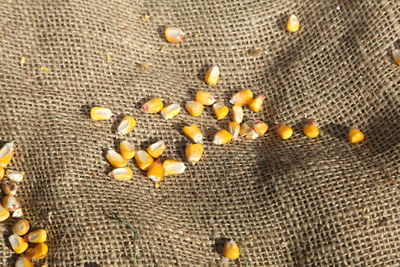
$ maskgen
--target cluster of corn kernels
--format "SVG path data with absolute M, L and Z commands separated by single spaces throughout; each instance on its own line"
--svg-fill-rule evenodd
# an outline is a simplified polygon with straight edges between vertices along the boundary
M 12 228 L 12 235 L 9 236 L 9 241 L 11 246 L 15 253 L 20 254 L 24 253 L 26 251 L 25 256 L 20 256 L 17 260 L 15 266 L 18 267 L 26 267 L 33 266 L 30 260 L 39 260 L 45 258 L 48 252 L 48 248 L 45 242 L 47 238 L 47 234 L 45 230 L 39 229 L 31 232 L 27 234 L 30 228 L 30 222 L 26 219 L 19 219 Z M 0 222 L 4 221 L 10 217 L 10 212 L 12 213 L 11 217 L 19 218 L 23 217 L 23 213 L 20 201 L 16 196 L 18 188 L 18 183 L 22 182 L 25 174 L 22 172 L 10 170 L 5 171 L 5 167 L 9 164 L 13 156 L 14 150 L 13 143 L 6 143 L 0 150 L 0 177 L 2 189 L 5 195 L 0 206 Z M 37 244 L 33 247 L 29 248 L 28 242 L 30 243 Z

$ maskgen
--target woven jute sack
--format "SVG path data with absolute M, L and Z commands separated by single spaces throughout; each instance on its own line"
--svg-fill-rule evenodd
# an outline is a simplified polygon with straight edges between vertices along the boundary
M 391 50 L 399 48 L 400 28 L 400 4 L 399 0 L 295 1 L 212 0 L 208 1 L 46 0 L 41 1 L 1 0 L 0 5 L 0 138 L 2 142 L 15 141 L 16 155 L 9 168 L 24 171 L 27 175 L 18 194 L 22 201 L 25 214 L 36 226 L 48 230 L 49 255 L 44 262 L 51 266 L 393 266 L 400 266 L 400 143 L 400 69 L 391 58 Z M 200 89 L 212 92 L 218 100 L 227 103 L 233 93 L 246 88 L 267 96 L 262 111 L 255 114 L 245 107 L 245 119 L 262 119 L 270 125 L 271 130 L 257 140 L 234 142 L 221 146 L 212 145 L 212 136 L 218 129 L 227 128 L 228 119 L 217 121 L 210 106 L 199 118 L 192 117 L 184 110 L 174 119 L 166 121 L 158 114 L 143 114 L 139 107 L 150 97 L 161 97 L 166 102 L 184 103 L 194 98 L 195 92 Z M 205 155 L 197 165 L 188 165 L 184 175 L 166 178 L 158 190 L 132 162 L 135 178 L 130 181 L 119 181 L 106 176 L 111 167 L 104 158 L 106 148 L 116 148 L 121 139 L 130 140 L 138 150 L 157 140 L 165 140 L 167 147 L 164 157 L 184 161 L 184 147 L 189 142 L 181 132 L 181 127 L 195 122 L 205 134 Z M 9 245 L 8 238 L 14 219 L 0 224 L 0 266 L 13 266 L 16 257 Z M 221 243 L 230 238 L 237 242 L 241 252 L 239 260 L 227 262 L 220 255 Z M 137 126 L 132 133 L 123 138 L 114 133 L 119 119 L 128 113 L 137 119 Z M 180 27 L 187 34 L 183 43 L 169 45 L 163 36 L 163 28 L 169 25 Z M 115 115 L 110 121 L 94 122 L 87 116 L 93 105 L 110 107 Z M 213 88 L 204 83 L 204 73 L 214 63 L 222 70 L 219 84 Z M 302 135 L 302 127 L 307 119 L 315 119 L 323 133 L 315 140 Z M 272 128 L 278 122 L 294 127 L 295 135 L 287 141 L 280 140 Z M 347 131 L 353 126 L 361 129 L 367 137 L 361 145 L 347 143 Z M 289 14 L 297 14 L 301 23 L 301 29 L 295 34 L 283 30 Z M 138 229 L 139 235 L 116 219 L 115 215 Z

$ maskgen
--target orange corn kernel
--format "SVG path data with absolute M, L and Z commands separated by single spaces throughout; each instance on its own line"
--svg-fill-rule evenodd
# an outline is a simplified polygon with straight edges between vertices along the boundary
M 400 49 L 395 49 L 394 51 L 393 49 L 392 55 L 394 60 L 396 64 L 400 66 Z
M 229 132 L 232 136 L 234 140 L 237 140 L 239 138 L 240 128 L 240 124 L 236 122 L 229 122 L 228 126 L 229 130 Z
M 286 26 L 286 30 L 289 32 L 293 32 L 293 33 L 299 30 L 300 26 L 299 20 L 297 16 L 292 14 L 293 15 L 290 15 Z
M 128 162 L 127 161 L 126 159 L 122 157 L 119 153 L 112 149 L 109 149 L 106 154 L 106 158 L 113 167 L 117 168 L 121 168 L 126 166 Z
M 349 142 L 352 143 L 358 143 L 362 142 L 365 138 L 365 136 L 359 129 L 353 128 L 349 131 L 348 138 Z
M 21 237 L 17 235 L 13 234 L 9 236 L 9 241 L 11 246 L 15 253 L 20 254 L 24 252 L 28 247 L 28 243 Z
M 186 160 L 191 163 L 194 164 L 200 161 L 204 151 L 204 149 L 203 145 L 199 144 L 188 144 L 186 147 L 185 152 Z
M 214 112 L 217 118 L 217 120 L 221 120 L 225 118 L 228 114 L 229 112 L 229 108 L 222 102 L 218 102 L 220 103 L 215 103 L 213 106 Z
M 119 148 L 120 146 L 120 151 L 121 155 L 124 159 L 128 160 L 132 159 L 135 155 L 136 153 L 136 149 L 135 151 L 134 145 L 129 142 L 125 140 L 121 142 Z
M 230 240 L 224 244 L 223 252 L 223 256 L 228 259 L 232 259 L 233 260 L 239 258 L 240 254 L 239 248 L 235 241 Z
M 240 106 L 244 106 L 249 104 L 253 98 L 253 92 L 249 89 L 245 89 L 247 90 L 242 90 L 233 95 L 230 101 L 231 104 Z
M 130 132 L 134 129 L 136 125 L 136 121 L 133 117 L 129 116 L 124 116 L 126 117 L 123 117 L 120 123 L 117 128 L 117 134 L 125 135 L 126 134 Z
M 21 236 L 26 234 L 29 231 L 30 227 L 29 221 L 25 219 L 22 219 L 18 221 L 13 225 L 12 230 L 13 234 Z
M 4 208 L 2 204 L 0 204 L 0 222 L 4 221 L 9 218 L 10 214 L 10 212 L 5 207 Z
M 141 111 L 143 111 L 145 113 L 157 113 L 161 111 L 163 107 L 163 101 L 159 98 L 153 98 L 144 103 L 142 107 L 141 106 Z
M 98 121 L 99 120 L 107 120 L 111 118 L 113 114 L 112 115 L 112 111 L 108 108 L 100 107 L 93 107 L 90 112 L 91 119 L 94 120 Z
M 145 151 L 138 151 L 135 156 L 135 159 L 138 166 L 141 170 L 147 170 L 153 162 L 154 161 L 152 157 Z
M 249 106 L 250 110 L 252 110 L 254 112 L 259 112 L 261 110 L 262 104 L 265 98 L 265 96 L 261 95 L 258 96 L 250 101 Z
M 181 174 L 185 172 L 186 167 L 184 163 L 176 160 L 166 159 L 163 164 L 164 170 L 164 174 L 165 176 Z
M 179 104 L 171 104 L 165 107 L 161 110 L 161 114 L 164 119 L 168 120 L 173 118 L 179 114 L 181 110 L 181 108 Z
M 277 125 L 276 127 L 276 131 L 279 137 L 284 140 L 289 139 L 293 134 L 293 129 L 287 126 L 283 125 Z
M 262 136 L 266 133 L 268 129 L 268 125 L 264 122 L 260 120 L 257 120 L 253 122 L 253 128 L 256 133 L 260 136 Z
M 196 92 L 195 101 L 196 101 L 203 104 L 203 105 L 208 106 L 213 105 L 215 102 L 216 101 L 214 97 L 211 93 L 204 91 L 200 90 Z
M 48 246 L 44 243 L 39 243 L 39 244 L 32 248 L 28 248 L 26 254 L 27 259 L 38 260 L 45 258 L 47 256 L 48 252 Z
M 195 117 L 199 116 L 203 113 L 204 109 L 204 107 L 202 103 L 194 101 L 187 101 L 185 105 L 186 110 L 193 116 Z
M 213 143 L 219 145 L 225 144 L 230 142 L 231 141 L 233 137 L 227 130 L 223 129 L 221 130 L 219 130 L 214 136 L 214 138 Z
M 30 261 L 29 259 L 24 256 L 20 256 L 17 260 L 15 264 L 15 267 L 34 267 L 34 266 Z
M 200 129 L 194 124 L 193 124 L 189 126 L 184 126 L 182 129 L 183 133 L 192 141 L 195 143 L 202 143 L 203 137 L 203 136 Z
M 159 182 L 163 179 L 164 175 L 164 172 L 163 163 L 160 158 L 151 164 L 147 172 L 147 177 L 151 179 L 151 180 L 155 182 Z
M 131 180 L 133 177 L 133 172 L 131 168 L 129 167 L 124 167 L 122 168 L 117 168 L 111 171 L 108 175 L 112 178 L 119 180 Z
M 179 43 L 183 41 L 185 36 L 185 34 L 180 28 L 174 27 L 166 27 L 165 30 L 165 36 L 167 41 L 171 43 Z
M 163 141 L 158 141 L 158 142 L 151 144 L 147 149 L 147 153 L 154 158 L 156 158 L 160 157 L 163 152 L 165 151 L 166 147 L 165 142 Z
M 32 232 L 28 234 L 24 237 L 25 241 L 32 243 L 42 243 L 46 241 L 47 239 L 47 232 L 43 229 L 37 229 L 39 230 L 32 231 Z
M 9 164 L 13 156 L 14 149 L 13 144 L 13 142 L 9 142 L 11 143 L 6 143 L 0 150 L 0 166 L 5 167 Z
M 216 65 L 214 65 L 206 72 L 205 77 L 205 81 L 208 85 L 213 86 L 217 85 L 219 79 L 220 71 L 218 66 Z
M 309 120 L 303 128 L 303 131 L 306 136 L 310 138 L 314 138 L 318 136 L 320 133 L 320 131 L 317 125 L 311 120 Z

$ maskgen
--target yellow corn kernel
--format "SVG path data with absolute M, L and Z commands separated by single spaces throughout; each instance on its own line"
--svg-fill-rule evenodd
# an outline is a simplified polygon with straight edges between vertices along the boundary
M 230 142 L 231 141 L 233 137 L 227 130 L 223 129 L 221 130 L 219 130 L 214 136 L 214 138 L 213 143 L 219 145 L 225 144 Z
M 217 120 L 221 120 L 225 118 L 228 114 L 229 112 L 229 108 L 222 102 L 218 102 L 220 103 L 215 103 L 213 106 L 214 112 L 217 118 Z
M 299 30 L 300 24 L 298 19 L 297 16 L 292 14 L 293 15 L 290 15 L 286 26 L 286 30 L 289 32 L 293 32 L 293 33 Z
M 96 121 L 103 120 L 109 120 L 112 116 L 113 115 L 111 109 L 102 107 L 93 107 L 90 112 L 91 119 Z
M 18 183 L 22 182 L 23 179 L 25 174 L 24 172 L 17 171 L 11 170 L 7 170 L 6 173 L 6 175 L 9 179 Z
M 265 96 L 261 95 L 258 96 L 250 101 L 249 106 L 250 110 L 252 110 L 254 112 L 259 112 L 261 110 L 262 104 L 265 98 Z
M 138 166 L 141 170 L 147 170 L 153 162 L 154 161 L 152 157 L 145 151 L 138 151 L 135 156 L 135 159 Z
M 149 168 L 147 172 L 147 177 L 153 181 L 155 182 L 159 182 L 163 179 L 164 175 L 164 171 L 163 164 L 161 160 L 162 159 L 158 159 L 152 163 Z
M 48 253 L 48 246 L 44 243 L 39 243 L 39 244 L 32 248 L 28 248 L 26 253 L 26 257 L 29 259 L 34 260 L 38 260 L 42 259 L 46 257 Z
M 4 207 L 2 207 L 4 206 L 0 204 L 0 222 L 4 221 L 9 218 L 10 214 L 10 212 Z
M 134 145 L 129 142 L 125 140 L 121 142 L 119 147 L 120 149 L 121 156 L 125 159 L 128 160 L 132 159 L 135 155 L 136 153 L 136 149 L 135 151 Z
M 243 108 L 240 106 L 234 105 L 232 108 L 232 119 L 234 122 L 241 123 L 243 120 Z
M 24 237 L 25 241 L 32 243 L 41 243 L 45 242 L 47 238 L 47 234 L 45 230 L 43 229 L 37 229 L 39 230 L 32 231 L 32 232 L 28 234 Z
M 165 30 L 165 37 L 168 42 L 173 43 L 179 43 L 183 41 L 185 36 L 185 34 L 180 28 L 174 27 L 166 27 Z
M 29 259 L 24 256 L 20 256 L 17 260 L 15 266 L 16 267 L 34 267 L 34 266 L 30 261 Z
M 320 133 L 320 131 L 317 125 L 311 120 L 309 120 L 303 128 L 303 131 L 306 136 L 310 138 L 314 138 L 318 136 Z
M 19 199 L 17 197 L 10 195 L 8 195 L 4 197 L 2 203 L 3 207 L 7 209 L 8 211 L 12 212 L 20 208 L 21 206 Z
M 193 124 L 189 126 L 184 126 L 182 129 L 183 133 L 192 141 L 195 143 L 202 143 L 203 137 L 203 136 L 200 129 L 194 124 Z
M 0 166 L 0 180 L 2 180 L 3 179 L 5 174 L 5 170 L 4 167 Z
M 10 180 L 4 180 L 2 184 L 2 188 L 3 192 L 7 195 L 16 195 L 16 193 L 18 189 L 18 185 L 17 183 Z
M 293 129 L 287 126 L 283 125 L 277 125 L 276 127 L 276 131 L 279 137 L 284 140 L 289 139 L 293 134 Z
M 237 140 L 239 136 L 240 130 L 240 124 L 236 122 L 229 122 L 228 126 L 229 130 L 229 132 L 232 136 L 234 140 Z
M 48 72 L 49 70 L 49 68 L 45 66 L 41 66 L 41 70 L 45 72 Z
M 232 239 L 224 244 L 223 252 L 223 256 L 228 259 L 232 259 L 233 260 L 239 258 L 240 254 L 239 248 L 237 244 Z
M 193 116 L 195 117 L 199 116 L 203 113 L 204 109 L 204 105 L 199 102 L 193 101 L 187 101 L 185 105 L 186 110 Z
M 134 129 L 136 125 L 136 121 L 133 117 L 129 116 L 124 116 L 126 117 L 123 117 L 120 123 L 117 128 L 117 134 L 125 135 L 126 134 L 130 132 Z
M 19 218 L 23 217 L 24 214 L 22 208 L 20 208 L 16 209 L 12 214 L 12 217 L 17 218 Z
M 11 246 L 15 253 L 20 254 L 24 252 L 28 247 L 28 243 L 21 237 L 17 235 L 13 234 L 9 236 L 9 241 Z
M 363 141 L 365 137 L 365 136 L 359 129 L 353 128 L 349 131 L 348 138 L 349 142 L 352 143 L 358 143 Z
M 196 92 L 195 101 L 196 101 L 203 104 L 203 105 L 208 106 L 213 105 L 215 102 L 216 101 L 214 97 L 211 93 L 204 91 L 200 90 Z
M 259 137 L 259 136 L 255 130 L 254 129 L 254 123 L 251 121 L 246 121 L 246 122 L 242 124 L 240 130 L 239 134 L 240 136 L 245 138 L 249 140 L 254 140 Z
M 9 142 L 11 143 L 6 143 L 0 150 L 0 166 L 5 167 L 9 164 L 12 158 L 14 150 L 13 146 L 13 142 Z
M 181 110 L 181 108 L 179 104 L 170 104 L 162 109 L 161 112 L 162 117 L 167 120 L 173 118 L 179 114 Z
M 21 236 L 26 234 L 29 231 L 30 227 L 29 221 L 25 219 L 22 219 L 18 221 L 13 225 L 12 230 L 13 234 Z
M 396 64 L 400 66 L 400 49 L 395 49 L 394 51 L 393 49 L 392 55 L 394 60 Z
M 151 144 L 147 149 L 147 153 L 154 158 L 156 158 L 160 157 L 165 150 L 166 148 L 165 142 L 163 141 L 158 141 L 158 142 Z
M 144 103 L 140 110 L 146 113 L 157 113 L 161 111 L 163 107 L 163 103 L 161 99 L 159 98 L 154 98 L 149 100 L 145 103 Z
M 117 168 L 121 168 L 126 166 L 128 162 L 127 161 L 126 159 L 122 157 L 119 153 L 112 149 L 109 149 L 106 154 L 106 158 L 113 167 Z
M 20 60 L 20 64 L 23 65 L 26 63 L 26 58 L 25 57 L 21 57 Z
M 230 101 L 231 104 L 240 106 L 244 106 L 249 104 L 253 98 L 253 92 L 249 89 L 244 89 L 246 90 L 242 90 L 233 95 Z
M 186 160 L 191 163 L 194 164 L 198 162 L 201 158 L 203 154 L 204 150 L 204 148 L 202 144 L 188 144 L 186 147 L 185 152 Z
M 133 172 L 131 168 L 129 167 L 125 167 L 121 168 L 117 168 L 113 170 L 108 174 L 109 176 L 110 177 L 119 180 L 131 180 L 133 177 Z
M 205 81 L 208 85 L 213 86 L 217 85 L 219 79 L 220 71 L 218 66 L 216 65 L 214 65 L 206 72 L 205 77 Z
M 185 172 L 186 167 L 184 163 L 176 160 L 168 159 L 164 161 L 163 165 L 164 171 L 164 175 L 167 176 L 181 174 Z
M 260 136 L 262 136 L 266 133 L 268 129 L 268 125 L 264 122 L 260 120 L 257 120 L 253 122 L 253 128 L 256 133 Z

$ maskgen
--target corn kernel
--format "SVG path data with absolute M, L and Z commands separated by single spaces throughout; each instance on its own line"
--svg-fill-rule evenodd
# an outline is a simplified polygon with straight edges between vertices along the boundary
M 13 234 L 9 236 L 9 241 L 11 246 L 15 253 L 20 254 L 24 252 L 28 247 L 28 243 L 21 237 L 17 235 Z
M 249 89 L 244 89 L 246 90 L 242 90 L 233 95 L 230 101 L 231 104 L 240 106 L 244 106 L 249 104 L 253 98 L 253 92 Z
M 28 234 L 24 237 L 25 241 L 32 243 L 41 243 L 45 242 L 47 238 L 47 234 L 45 230 L 43 229 L 37 229 L 39 230 L 32 231 L 32 232 Z
M 400 66 L 400 49 L 395 49 L 394 51 L 393 49 L 392 55 L 394 60 L 396 64 Z
M 160 157 L 163 152 L 165 151 L 166 147 L 165 142 L 163 141 L 158 141 L 158 142 L 151 144 L 147 149 L 147 153 L 154 158 L 156 158 Z
M 3 207 L 7 209 L 8 211 L 12 212 L 20 208 L 21 206 L 19 199 L 17 197 L 10 195 L 8 195 L 4 197 L 2 203 Z
M 268 125 L 264 122 L 260 120 L 257 120 L 253 122 L 253 128 L 256 133 L 260 136 L 262 136 L 266 133 L 268 129 Z
M 12 214 L 12 217 L 17 218 L 19 218 L 23 217 L 24 214 L 22 208 L 20 208 L 16 209 Z
M 243 108 L 240 106 L 234 105 L 232 108 L 232 119 L 234 122 L 241 123 L 243 120 Z
M 239 258 L 240 254 L 239 248 L 237 244 L 232 239 L 224 244 L 223 252 L 223 256 L 228 259 L 232 259 L 233 260 Z
M 120 123 L 117 128 L 117 134 L 125 135 L 126 134 L 130 132 L 134 129 L 136 125 L 136 121 L 133 117 L 129 116 L 124 116 L 126 117 L 123 117 Z
M 199 116 L 203 113 L 204 109 L 203 103 L 202 105 L 201 103 L 194 101 L 187 101 L 185 105 L 186 110 L 193 116 L 195 117 Z
M 120 153 L 123 158 L 127 160 L 128 160 L 132 159 L 135 155 L 136 153 L 136 149 L 135 151 L 134 145 L 129 142 L 125 140 L 121 142 L 119 148 L 120 146 Z
M 152 157 L 145 151 L 138 151 L 135 156 L 135 159 L 138 166 L 141 170 L 147 170 L 153 162 L 154 161 Z
M 204 148 L 202 144 L 188 144 L 186 147 L 185 152 L 186 160 L 191 163 L 194 164 L 198 162 L 201 158 L 203 154 L 204 150 Z
M 286 26 L 286 30 L 289 32 L 293 32 L 293 33 L 299 30 L 300 24 L 298 19 L 297 16 L 292 14 L 293 15 L 290 15 Z
M 225 144 L 230 142 L 231 141 L 233 137 L 227 130 L 223 129 L 221 130 L 219 130 L 214 136 L 214 138 L 213 143 L 219 145 Z
M 277 125 L 276 127 L 276 131 L 279 137 L 284 140 L 289 139 L 293 134 L 293 129 L 287 126 L 283 125 Z
M 4 207 L 2 207 L 4 206 L 0 204 L 0 222 L 4 221 L 9 218 L 10 214 L 10 212 Z
M 181 108 L 179 104 L 170 104 L 162 109 L 161 112 L 162 117 L 167 120 L 173 118 L 179 114 L 181 110 Z
M 254 129 L 254 123 L 251 121 L 246 121 L 246 122 L 242 124 L 240 130 L 239 134 L 240 136 L 245 138 L 249 140 L 254 140 L 258 138 L 259 136 L 255 130 Z
M 310 138 L 314 138 L 318 136 L 320 134 L 320 130 L 319 130 L 317 125 L 311 120 L 309 120 L 303 128 L 303 131 L 306 136 Z
M 180 28 L 174 27 L 166 27 L 165 30 L 165 36 L 167 41 L 171 43 L 179 43 L 183 41 L 185 36 L 185 34 Z
M 122 157 L 119 153 L 112 149 L 109 149 L 106 154 L 106 158 L 113 167 L 117 168 L 121 168 L 126 166 L 128 162 L 127 161 L 126 159 Z
M 186 167 L 184 163 L 176 160 L 166 159 L 163 164 L 164 171 L 164 175 L 167 176 L 181 174 L 185 172 Z
M 30 261 L 29 259 L 24 256 L 20 256 L 17 260 L 15 266 L 16 267 L 34 267 L 34 266 Z
M 214 65 L 206 72 L 205 77 L 205 81 L 208 85 L 213 86 L 217 85 L 219 79 L 220 71 L 218 66 L 216 65 Z
M 146 113 L 157 113 L 161 111 L 163 107 L 163 103 L 161 99 L 159 98 L 154 98 L 149 100 L 145 103 L 144 103 L 140 110 Z
M 249 104 L 249 108 L 254 112 L 259 112 L 261 110 L 262 104 L 265 98 L 265 96 L 261 95 L 258 96 L 250 101 Z
M 29 221 L 25 219 L 22 219 L 18 221 L 13 225 L 12 230 L 13 234 L 21 236 L 26 234 L 29 231 L 30 227 Z
M 229 112 L 229 108 L 222 102 L 218 102 L 220 103 L 215 103 L 213 106 L 214 112 L 217 118 L 217 120 L 221 120 L 225 118 L 228 114 Z
M 163 164 L 161 160 L 162 159 L 158 159 L 152 163 L 149 168 L 147 172 L 147 177 L 153 181 L 155 182 L 159 182 L 163 179 L 164 175 L 164 171 Z
M 25 57 L 21 57 L 20 60 L 20 64 L 23 65 L 26 63 L 26 58 Z
M 6 176 L 11 180 L 18 183 L 22 182 L 23 179 L 25 174 L 24 172 L 9 170 L 6 171 Z
M 109 120 L 112 116 L 113 115 L 111 109 L 102 107 L 93 107 L 90 112 L 91 119 L 96 121 L 103 120 Z
M 38 260 L 42 259 L 46 257 L 48 253 L 48 246 L 44 243 L 39 243 L 39 244 L 32 248 L 28 248 L 26 253 L 26 257 L 29 259 L 34 260 Z
M 229 132 L 232 136 L 234 140 L 237 140 L 239 138 L 240 128 L 240 124 L 236 122 L 229 122 L 228 126 L 229 130 Z
M 18 185 L 17 183 L 10 180 L 4 180 L 2 184 L 2 188 L 3 192 L 7 195 L 16 195 L 18 189 Z
M 160 186 L 160 182 L 159 184 L 158 182 L 154 184 L 154 185 L 157 190 Z
M 12 158 L 14 150 L 13 146 L 13 142 L 9 142 L 11 143 L 6 143 L 0 150 L 0 166 L 5 167 L 9 164 Z
M 45 72 L 48 72 L 49 70 L 49 68 L 45 66 L 41 66 L 41 70 Z
M 214 97 L 211 93 L 204 91 L 200 90 L 196 92 L 195 101 L 196 101 L 203 104 L 203 105 L 208 106 L 213 105 L 215 102 L 216 101 Z
M 131 180 L 133 177 L 133 172 L 131 168 L 129 167 L 124 167 L 122 168 L 117 168 L 111 171 L 108 175 L 112 178 L 119 180 Z
M 358 143 L 363 141 L 365 137 L 365 136 L 359 129 L 353 128 L 349 130 L 348 139 L 350 143 Z
M 183 133 L 192 141 L 195 143 L 202 143 L 203 137 L 203 136 L 200 129 L 194 124 L 193 124 L 189 126 L 184 126 L 182 129 Z
M 0 166 L 0 180 L 2 180 L 3 179 L 5 174 L 5 170 L 4 167 Z

